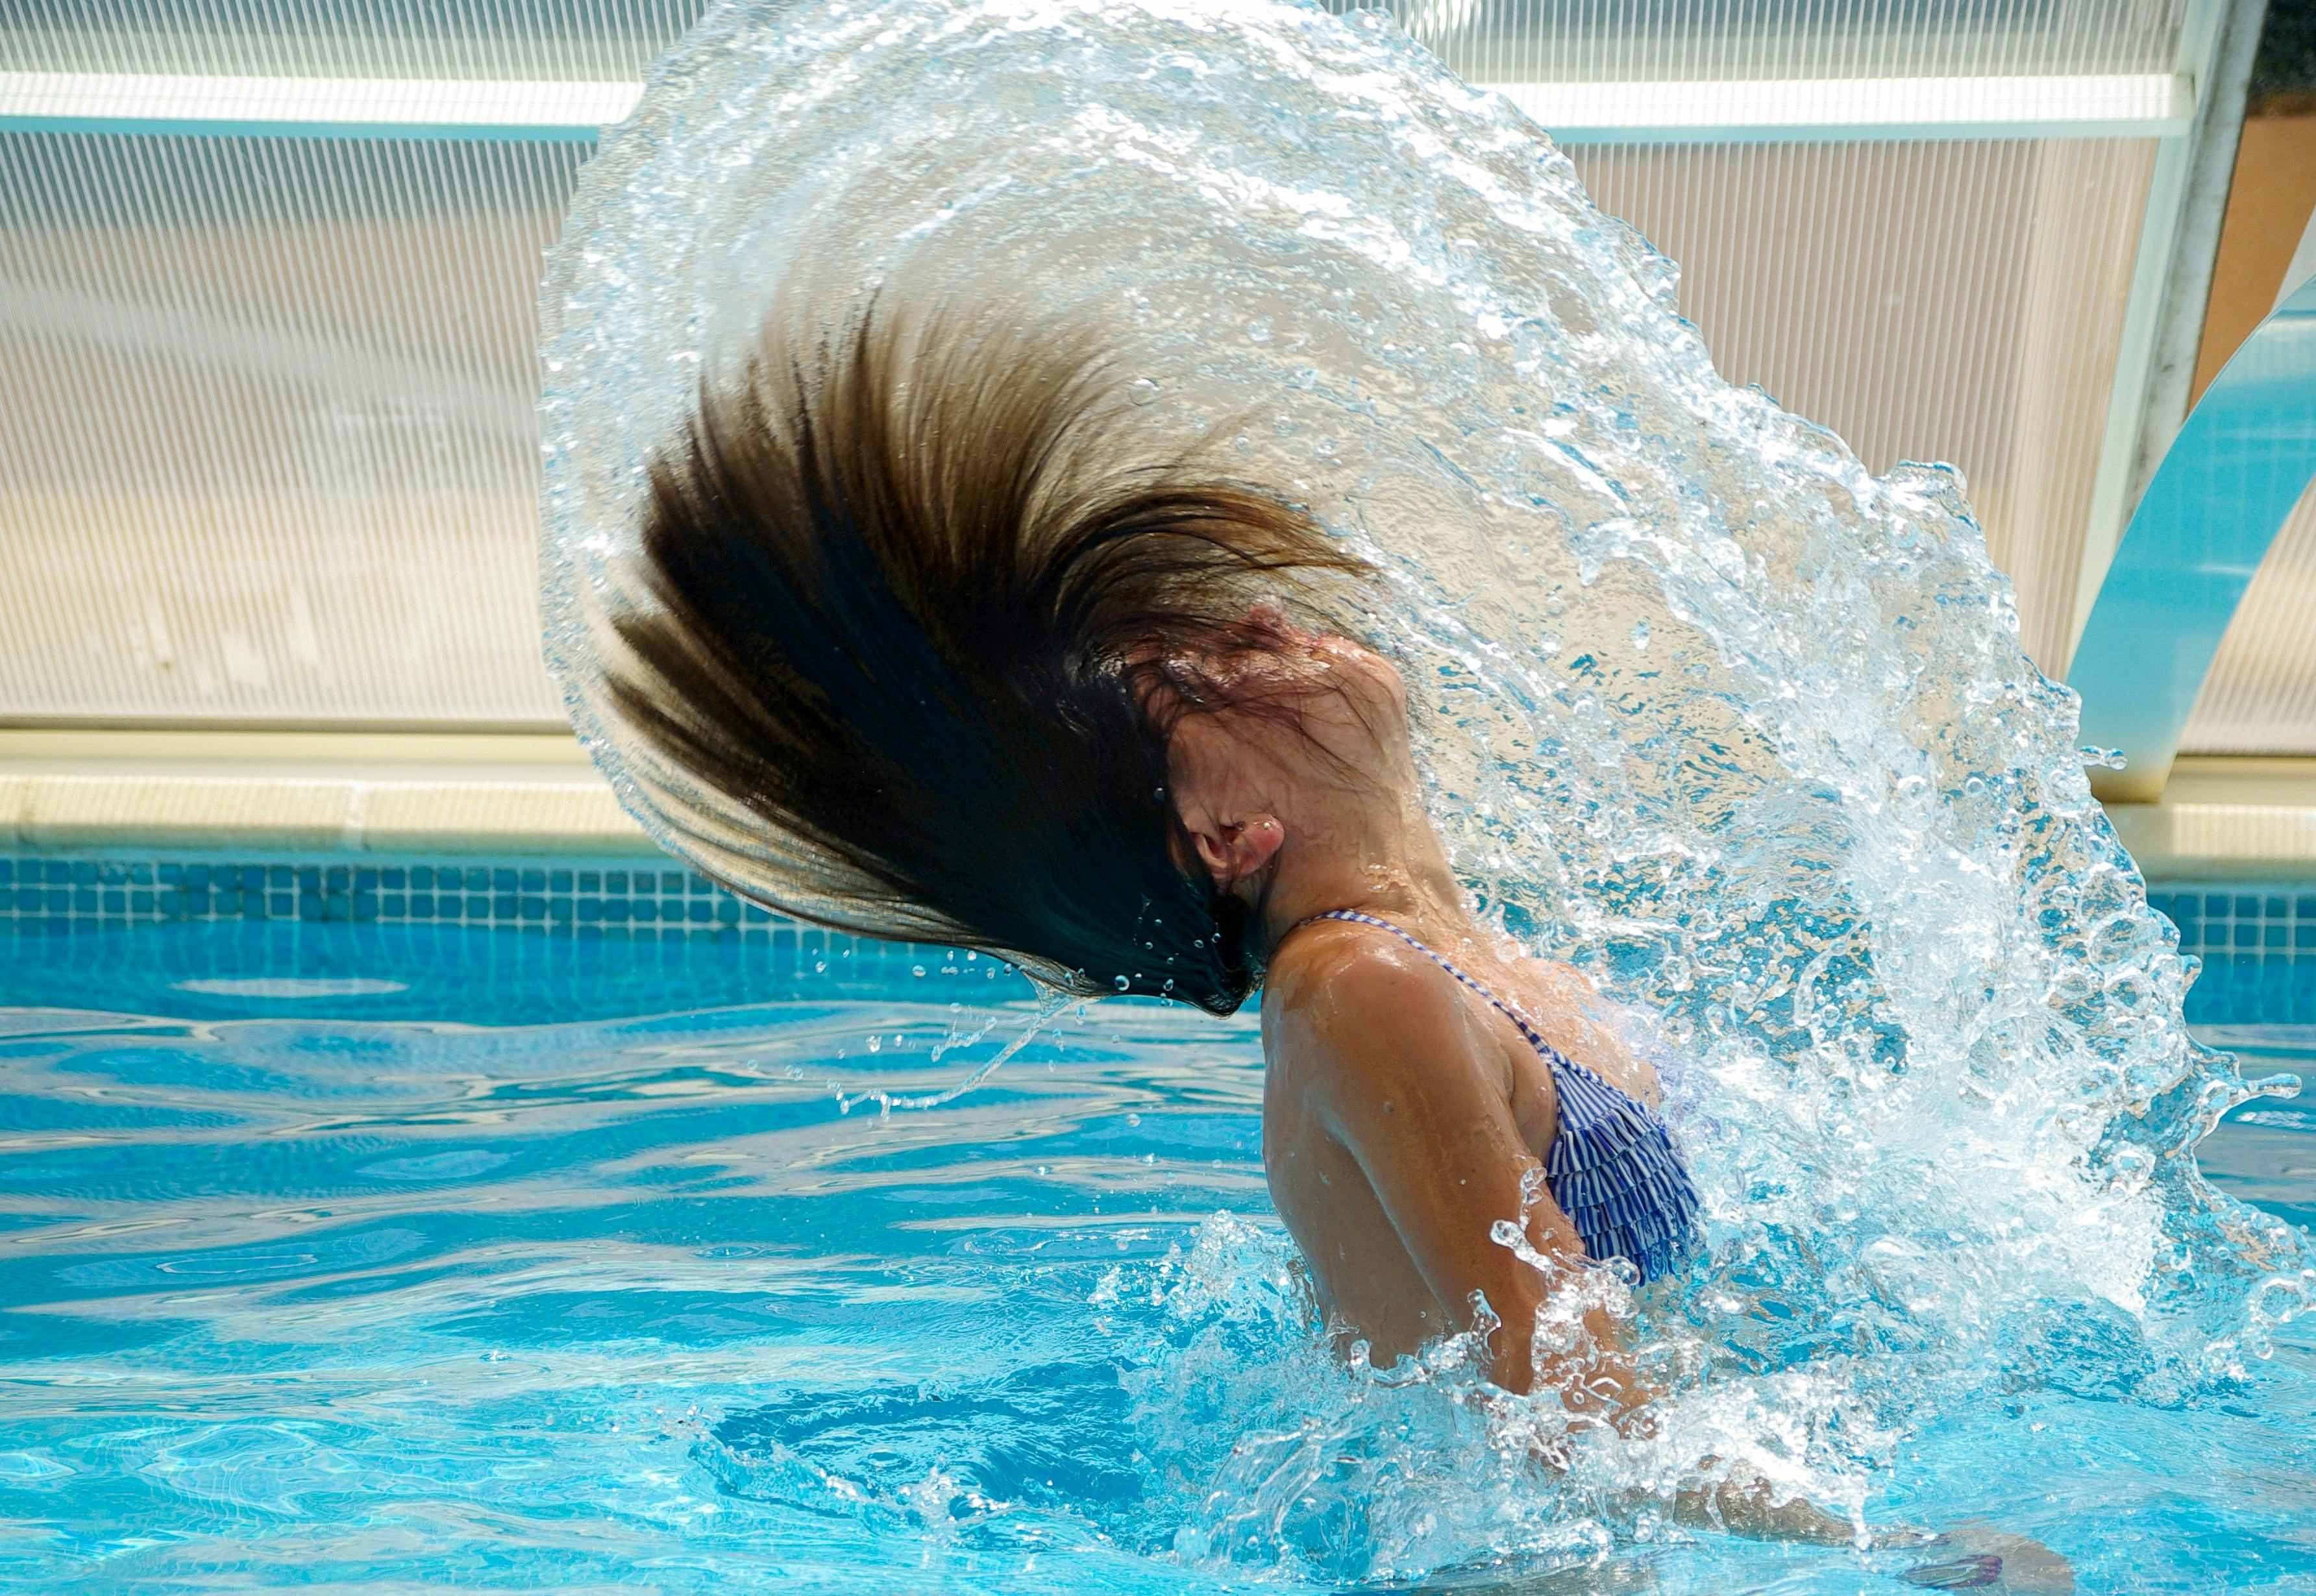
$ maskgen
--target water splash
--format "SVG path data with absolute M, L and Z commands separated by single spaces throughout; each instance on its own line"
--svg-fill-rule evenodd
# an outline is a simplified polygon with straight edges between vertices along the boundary
M 2104 1381 L 2133 1401 L 2182 1404 L 2230 1383 L 2316 1288 L 2306 1237 L 2210 1190 L 2188 1153 L 2246 1087 L 2231 1062 L 2187 1037 L 2179 1001 L 2195 971 L 2088 792 L 2073 695 L 2034 669 L 1955 469 L 1910 464 L 1876 477 L 1833 435 L 1723 379 L 1675 304 L 1675 268 L 1586 198 L 1566 157 L 1502 100 L 1470 90 L 1372 14 L 1186 0 L 919 0 L 793 4 L 725 3 L 660 69 L 636 115 L 586 172 L 544 296 L 548 649 L 580 729 L 629 808 L 677 849 L 749 869 L 747 825 L 627 744 L 603 716 L 596 652 L 602 613 L 633 599 L 633 517 L 646 462 L 672 437 L 701 379 L 744 353 L 771 286 L 807 267 L 822 282 L 877 282 L 1106 327 L 1146 403 L 1122 413 L 1155 451 L 1219 441 L 1229 468 L 1304 501 L 1385 568 L 1386 593 L 1343 617 L 1403 661 L 1423 722 L 1426 781 L 1461 869 L 1504 928 L 1649 1012 L 1706 1206 L 1712 1260 L 1641 1316 L 1678 1375 L 1667 1424 L 1681 1448 L 1777 1461 L 1827 1501 L 1854 1507 L 1902 1431 L 2020 1384 Z M 1360 1516 L 1367 1571 L 1597 1532 L 1604 1518 L 1514 1487 L 1471 1470 L 1519 1422 L 1438 1368 L 1369 1392 L 1343 1419 L 1343 1375 L 1266 1361 L 1236 1372 L 1228 1335 L 1180 1366 L 1245 1397 L 1215 1416 L 1260 1438 L 1200 1484 L 1184 1556 L 1236 1558 L 1245 1514 L 1275 1552 L 1305 1498 Z M 1608 1490 L 1667 1464 L 1630 1448 L 1564 1488 Z M 1325 1481 L 1295 1458 L 1337 1456 L 1349 1424 L 1371 1443 L 1356 1479 Z M 1190 1413 L 1145 1393 L 1155 1424 L 1195 1452 Z M 669 829 L 669 794 L 710 816 L 708 843 Z

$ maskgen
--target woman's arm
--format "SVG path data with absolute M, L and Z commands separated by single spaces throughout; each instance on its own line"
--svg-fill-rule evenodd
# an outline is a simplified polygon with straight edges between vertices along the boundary
M 1584 1316 L 1591 1345 L 1537 1360 L 1533 1348 L 1537 1315 L 1552 1283 L 1544 1271 L 1494 1238 L 1500 1222 L 1519 1226 L 1531 1253 L 1546 1262 L 1575 1263 L 1585 1255 L 1572 1226 L 1544 1187 L 1538 1161 L 1522 1142 L 1499 1051 L 1458 990 L 1430 965 L 1378 947 L 1360 950 L 1330 972 L 1328 998 L 1298 1005 L 1299 1044 L 1318 1048 L 1328 1067 L 1312 1072 L 1312 1092 L 1323 1126 L 1356 1160 L 1403 1246 L 1452 1324 L 1470 1329 L 1474 1296 L 1483 1297 L 1501 1325 L 1492 1339 L 1490 1377 L 1506 1390 L 1524 1395 L 1539 1385 L 1561 1391 L 1572 1408 L 1614 1416 L 1645 1401 L 1612 1320 L 1596 1308 Z

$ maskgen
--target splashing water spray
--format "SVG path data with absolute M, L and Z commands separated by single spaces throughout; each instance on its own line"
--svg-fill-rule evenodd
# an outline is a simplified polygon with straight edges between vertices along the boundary
M 1674 266 L 1587 200 L 1569 160 L 1504 100 L 1468 88 L 1379 18 L 1249 0 L 870 0 L 795 4 L 730 0 L 661 65 L 635 115 L 585 171 L 543 294 L 547 648 L 580 732 L 631 812 L 676 852 L 783 907 L 815 908 L 737 812 L 656 762 L 609 713 L 601 691 L 604 615 L 641 599 L 632 560 L 646 464 L 677 435 L 702 380 L 735 369 L 782 280 L 895 284 L 1103 332 L 1136 432 L 1162 459 L 1192 445 L 1301 504 L 1383 567 L 1383 591 L 1341 619 L 1400 661 L 1413 697 L 1432 807 L 1471 889 L 1507 932 L 1635 1005 L 1705 1198 L 1711 1259 L 1645 1311 L 1599 1271 L 1669 1396 L 1653 1440 L 1571 1432 L 1563 1416 L 1489 1392 L 1452 1342 L 1417 1369 L 1341 1373 L 1318 1349 L 1232 1359 L 1198 1351 L 1136 1378 L 1153 1446 L 1221 1414 L 1246 1438 L 1186 1502 L 1179 1552 L 1233 1561 L 1351 1537 L 1370 1575 L 1515 1547 L 1586 1549 L 1623 1492 L 1716 1457 L 1855 1510 L 1894 1433 L 2095 1332 L 2138 1399 L 2177 1402 L 2231 1378 L 2316 1292 L 2316 1262 L 2299 1233 L 2210 1189 L 2189 1150 L 2251 1088 L 2184 1031 L 2180 999 L 2194 972 L 2087 789 L 2074 698 L 2022 655 L 2010 600 L 1952 468 L 1907 465 L 1877 478 L 1833 435 L 1723 379 L 1675 304 Z M 1291 1319 L 1281 1241 L 1230 1225 L 1198 1243 L 1233 1259 L 1234 1287 L 1184 1263 L 1203 1293 L 1258 1289 Z M 1358 1526 L 1295 1524 L 1306 1502 L 1358 1502 Z M 1556 1487 L 1537 1489 L 1530 1444 L 1570 1453 Z

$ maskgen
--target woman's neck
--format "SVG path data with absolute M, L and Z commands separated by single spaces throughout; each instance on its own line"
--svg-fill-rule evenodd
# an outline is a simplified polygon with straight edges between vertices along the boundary
M 1463 937 L 1472 931 L 1462 889 L 1448 861 L 1445 846 L 1412 791 L 1393 801 L 1378 801 L 1289 825 L 1263 905 L 1264 939 L 1273 947 L 1292 927 L 1314 915 L 1335 910 L 1355 910 L 1445 937 Z

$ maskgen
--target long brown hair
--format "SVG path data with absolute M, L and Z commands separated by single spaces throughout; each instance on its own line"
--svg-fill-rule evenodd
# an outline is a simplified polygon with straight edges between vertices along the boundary
M 1185 661 L 1259 645 L 1243 618 L 1258 593 L 1307 598 L 1321 575 L 1366 569 L 1304 513 L 1274 495 L 1171 459 L 1130 458 L 1116 375 L 1084 335 L 1008 328 L 995 314 L 902 318 L 873 299 L 832 332 L 776 311 L 739 382 L 705 386 L 682 440 L 652 466 L 641 538 L 650 600 L 614 620 L 629 660 L 612 670 L 610 702 L 661 756 L 776 833 L 797 880 L 741 884 L 755 896 L 844 929 L 984 949 L 1074 991 L 1158 994 L 1229 1013 L 1260 979 L 1245 909 L 1198 870 L 1166 792 L 1169 719 L 1214 707 L 1213 694 L 1184 693 Z

